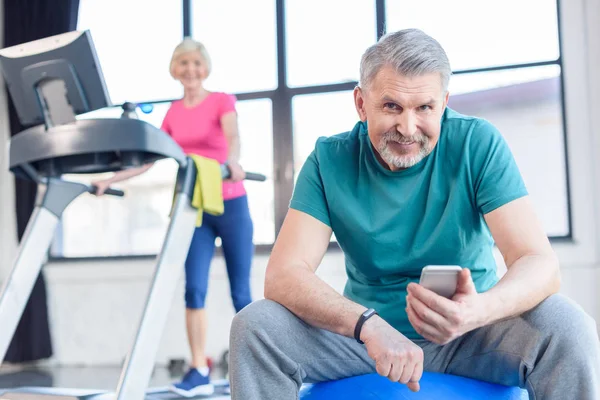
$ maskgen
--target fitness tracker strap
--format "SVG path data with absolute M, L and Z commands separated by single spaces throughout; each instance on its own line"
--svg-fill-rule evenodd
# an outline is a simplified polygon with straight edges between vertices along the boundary
M 355 327 L 354 333 L 354 337 L 357 342 L 361 344 L 364 344 L 364 342 L 360 340 L 360 335 L 363 324 L 371 317 L 375 315 L 377 315 L 377 313 L 374 309 L 370 308 L 369 308 L 360 316 Z

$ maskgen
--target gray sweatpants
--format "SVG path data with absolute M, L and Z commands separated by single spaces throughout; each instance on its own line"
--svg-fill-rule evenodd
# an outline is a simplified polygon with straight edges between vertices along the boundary
M 444 346 L 421 340 L 415 342 L 424 350 L 424 370 L 464 376 L 505 385 L 527 388 L 531 400 L 600 400 L 600 345 L 595 323 L 578 305 L 562 295 L 553 295 L 532 310 L 518 317 L 474 330 Z M 310 326 L 278 303 L 262 299 L 246 307 L 234 318 L 230 339 L 230 380 L 233 400 L 276 400 L 297 399 L 301 383 L 312 383 L 376 372 L 373 360 L 368 356 L 365 346 L 350 338 Z

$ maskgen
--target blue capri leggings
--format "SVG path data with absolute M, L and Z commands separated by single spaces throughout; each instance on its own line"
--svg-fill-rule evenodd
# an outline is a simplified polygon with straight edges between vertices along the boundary
M 202 226 L 196 228 L 187 257 L 185 265 L 186 273 L 186 290 L 185 295 L 186 307 L 190 309 L 199 309 L 204 308 L 207 291 L 210 265 L 214 254 L 216 237 L 220 236 L 228 274 L 232 300 L 237 313 L 252 301 L 250 287 L 250 271 L 254 249 L 253 240 L 253 223 L 251 219 L 248 205 L 247 196 L 244 196 L 224 201 L 224 213 L 220 217 L 204 213 Z

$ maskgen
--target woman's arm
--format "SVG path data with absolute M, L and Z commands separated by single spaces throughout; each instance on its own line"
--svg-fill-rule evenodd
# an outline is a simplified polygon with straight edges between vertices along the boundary
M 221 123 L 224 134 L 228 143 L 228 155 L 227 160 L 231 173 L 230 181 L 239 181 L 245 179 L 245 173 L 239 164 L 239 160 L 241 147 L 238 129 L 238 120 L 236 111 L 232 111 L 225 114 L 221 117 Z
M 111 185 L 117 182 L 123 181 L 142 174 L 152 167 L 154 163 L 150 163 L 140 167 L 128 169 L 117 172 L 111 177 L 103 180 L 92 182 L 92 185 L 96 186 L 97 190 L 95 194 L 99 196 L 103 194 Z

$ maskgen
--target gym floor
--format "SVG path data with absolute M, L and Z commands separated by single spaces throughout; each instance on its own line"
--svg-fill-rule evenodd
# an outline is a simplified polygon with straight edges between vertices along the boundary
M 59 367 L 41 364 L 22 367 L 4 366 L 0 367 L 0 389 L 19 387 L 23 386 L 56 387 L 76 389 L 93 389 L 115 391 L 121 372 L 120 367 Z M 150 389 L 167 386 L 181 378 L 185 371 L 179 370 L 174 370 L 164 367 L 157 367 L 154 371 L 150 384 Z M 211 379 L 216 380 L 223 379 L 224 375 L 222 370 L 215 368 L 211 373 Z

